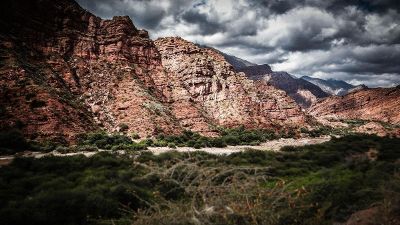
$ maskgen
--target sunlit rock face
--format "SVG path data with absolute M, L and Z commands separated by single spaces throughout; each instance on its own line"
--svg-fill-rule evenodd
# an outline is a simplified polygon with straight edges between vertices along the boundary
M 364 89 L 351 92 L 344 96 L 332 96 L 317 102 L 308 110 L 308 113 L 316 117 L 336 118 L 343 119 L 357 119 L 379 121 L 396 124 L 400 124 L 400 86 L 392 88 L 378 88 Z
M 173 100 L 190 99 L 197 108 L 201 109 L 201 113 L 207 118 L 216 124 L 224 126 L 234 126 L 243 125 L 249 127 L 297 126 L 304 123 L 304 116 L 297 104 L 282 91 L 277 89 L 263 81 L 253 81 L 249 79 L 242 73 L 235 72 L 232 66 L 225 59 L 223 55 L 211 48 L 202 48 L 181 38 L 172 37 L 157 39 L 155 43 L 162 57 L 162 63 L 168 73 L 173 77 L 172 82 L 173 87 L 179 87 L 180 92 L 173 95 Z
M 284 91 L 299 105 L 303 108 L 307 108 L 318 99 L 326 97 L 330 96 L 320 88 L 312 83 L 302 79 L 297 78 L 293 76 L 286 72 L 276 72 L 272 71 L 269 65 L 265 64 L 263 65 L 253 65 L 237 68 L 235 69 L 240 72 L 244 72 L 249 79 L 254 80 L 262 80 L 270 84 L 276 88 Z
M 8 3 L 9 15 L 3 15 L 8 27 L 2 27 L 1 38 L 2 51 L 1 84 L 3 86 L 1 96 L 2 110 L 2 128 L 6 129 L 17 124 L 23 124 L 22 131 L 33 138 L 37 136 L 45 138 L 60 135 L 67 139 L 71 139 L 78 133 L 103 128 L 111 132 L 118 130 L 120 124 L 124 123 L 129 126 L 129 131 L 136 132 L 143 136 L 152 135 L 156 132 L 178 133 L 182 128 L 166 104 L 167 95 L 161 87 L 167 75 L 162 67 L 160 55 L 145 31 L 136 29 L 129 17 L 115 17 L 111 20 L 103 20 L 84 10 L 73 1 L 64 0 L 60 1 L 13 1 Z M 30 107 L 33 101 L 43 102 L 39 107 Z
M 296 126 L 304 123 L 304 116 L 300 109 L 286 94 L 263 82 L 253 82 L 241 73 L 236 73 L 220 53 L 208 48 L 200 48 L 191 43 L 179 38 L 166 38 L 153 42 L 146 31 L 137 29 L 129 17 L 115 17 L 110 20 L 104 20 L 82 9 L 78 4 L 71 0 L 52 1 L 48 0 L 38 0 L 28 1 L 17 0 L 1 2 L 2 6 L 10 10 L 1 16 L 0 51 L 1 64 L 0 73 L 0 118 L 2 130 L 14 128 L 21 129 L 27 137 L 40 139 L 61 138 L 72 142 L 78 133 L 104 129 L 110 132 L 118 131 L 121 124 L 129 126 L 127 132 L 136 132 L 142 137 L 155 135 L 160 133 L 177 134 L 185 130 L 190 130 L 211 136 L 216 135 L 216 126 L 272 127 Z

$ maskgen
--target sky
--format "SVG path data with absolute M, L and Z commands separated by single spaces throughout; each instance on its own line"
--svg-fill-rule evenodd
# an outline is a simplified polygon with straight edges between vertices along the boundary
M 400 5 L 399 0 L 291 0 L 287 1 L 279 0 L 207 0 L 76 0 L 82 7 L 102 18 L 108 19 L 118 15 L 129 15 L 136 27 L 148 30 L 152 39 L 170 36 L 179 36 L 185 39 L 196 43 L 213 47 L 224 52 L 258 64 L 269 64 L 274 71 L 286 71 L 297 76 L 305 75 L 325 79 L 330 78 L 344 80 L 354 85 L 365 84 L 371 87 L 388 87 L 400 84 Z

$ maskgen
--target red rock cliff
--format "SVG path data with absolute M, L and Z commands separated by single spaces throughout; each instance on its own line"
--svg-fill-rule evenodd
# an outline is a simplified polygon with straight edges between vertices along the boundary
M 392 88 L 377 88 L 365 89 L 352 92 L 344 96 L 331 96 L 316 103 L 310 108 L 308 112 L 315 117 L 322 117 L 344 119 L 356 119 L 371 120 L 387 122 L 396 124 L 400 124 L 400 86 Z
M 219 53 L 211 49 L 200 48 L 191 43 L 178 38 L 161 39 L 156 42 L 157 46 L 150 40 L 146 31 L 137 29 L 128 17 L 115 17 L 110 20 L 104 20 L 84 10 L 72 0 L 34 0 L 30 1 L 14 0 L 1 2 L 0 33 L 0 86 L 0 115 L 1 129 L 19 128 L 31 138 L 45 138 L 62 137 L 72 141 L 76 134 L 103 128 L 110 132 L 117 131 L 122 123 L 129 127 L 128 132 L 134 132 L 143 137 L 162 132 L 172 134 L 188 129 L 207 135 L 215 135 L 215 125 L 228 126 L 266 127 L 291 126 L 304 123 L 304 116 L 299 107 L 283 92 L 261 82 L 255 83 L 240 73 L 235 73 L 232 68 Z
M 123 123 L 128 125 L 129 131 L 136 132 L 143 136 L 150 135 L 162 131 L 170 133 L 179 132 L 180 126 L 165 104 L 166 98 L 152 78 L 156 73 L 158 78 L 165 75 L 159 53 L 145 31 L 136 29 L 129 17 L 115 17 L 111 20 L 103 20 L 84 10 L 73 1 L 66 0 L 56 1 L 45 0 L 25 1 L 18 0 L 5 2 L 8 13 L 1 18 L 2 29 L 1 36 L 1 86 L 2 128 L 12 127 L 16 124 L 22 125 L 22 130 L 31 137 L 38 136 L 48 137 L 61 134 L 70 139 L 74 134 L 104 127 L 109 131 L 118 130 L 119 125 Z M 40 101 L 40 105 L 32 107 L 32 101 Z
M 254 82 L 250 80 L 242 73 L 236 73 L 233 68 L 220 53 L 210 48 L 201 48 L 192 43 L 180 38 L 162 38 L 155 41 L 155 43 L 162 56 L 162 64 L 172 76 L 173 87 L 178 87 L 183 90 L 173 96 L 173 100 L 185 98 L 191 100 L 195 106 L 199 108 L 204 116 L 216 124 L 223 126 L 234 126 L 243 125 L 249 128 L 279 126 L 296 126 L 304 123 L 304 115 L 294 101 L 283 92 L 269 85 L 262 81 Z

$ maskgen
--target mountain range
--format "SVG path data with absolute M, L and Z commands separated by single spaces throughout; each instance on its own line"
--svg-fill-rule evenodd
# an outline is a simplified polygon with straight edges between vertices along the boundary
M 168 37 L 151 40 L 147 31 L 136 28 L 129 17 L 117 16 L 108 20 L 102 19 L 85 10 L 72 0 L 53 1 L 49 0 L 33 1 L 14 0 L 1 2 L 2 9 L 8 9 L 0 15 L 0 60 L 0 116 L 0 130 L 18 129 L 31 139 L 51 139 L 73 142 L 78 134 L 98 130 L 135 133 L 144 138 L 161 134 L 176 134 L 189 130 L 208 136 L 216 136 L 218 127 L 237 127 L 273 129 L 277 131 L 311 126 L 309 115 L 317 116 L 330 114 L 351 115 L 337 110 L 335 105 L 345 102 L 347 112 L 359 96 L 352 93 L 365 93 L 361 96 L 379 96 L 381 104 L 385 104 L 386 98 L 381 96 L 391 96 L 390 107 L 395 107 L 399 96 L 398 89 L 382 89 L 390 92 L 372 89 L 351 92 L 353 98 L 330 96 L 347 92 L 355 87 L 340 81 L 312 79 L 308 77 L 297 78 L 285 72 L 275 72 L 267 65 L 257 65 L 206 46 L 200 46 L 178 37 Z M 363 119 L 383 119 L 376 115 L 392 116 L 396 119 L 384 121 L 397 122 L 399 110 L 375 109 L 374 114 Z M 377 104 L 354 103 L 360 113 Z
M 264 80 L 266 81 L 275 87 L 283 90 L 291 97 L 303 108 L 308 108 L 319 99 L 334 95 L 342 96 L 352 91 L 368 88 L 364 85 L 355 86 L 341 80 L 329 79 L 325 80 L 308 76 L 303 76 L 299 78 L 284 71 L 279 72 L 273 71 L 270 66 L 266 64 L 260 65 L 255 64 L 231 55 L 223 53 L 226 60 L 233 66 L 236 71 L 245 73 L 247 77 L 253 80 Z
M 111 132 L 121 131 L 138 133 L 141 137 L 152 136 L 162 133 L 176 134 L 188 129 L 207 136 L 216 135 L 216 127 L 221 126 L 228 127 L 241 126 L 253 128 L 283 129 L 306 124 L 305 115 L 297 104 L 284 92 L 262 81 L 255 82 L 236 72 L 220 53 L 210 48 L 202 48 L 180 38 L 163 38 L 152 42 L 147 32 L 136 28 L 129 17 L 116 16 L 109 20 L 104 20 L 83 9 L 75 2 L 71 0 L 52 1 L 48 0 L 26 2 L 21 0 L 1 2 L 8 11 L 0 16 L 2 22 L 0 40 L 1 49 L 0 56 L 2 60 L 0 72 L 1 130 L 18 128 L 30 139 L 50 139 L 59 138 L 74 142 L 77 134 L 101 129 Z
M 269 83 L 275 87 L 279 89 L 283 90 L 291 97 L 296 101 L 296 103 L 305 108 L 309 107 L 313 103 L 317 101 L 317 99 L 322 98 L 330 96 L 316 85 L 313 84 L 305 80 L 297 78 L 293 76 L 286 72 L 273 72 L 269 65 L 254 65 L 252 66 L 242 67 L 237 69 L 237 71 L 245 73 L 247 77 L 253 80 L 262 80 Z
M 365 120 L 382 121 L 387 123 L 398 124 L 400 123 L 400 86 L 390 88 L 376 88 L 362 89 L 348 93 L 347 95 L 341 96 L 333 96 L 328 98 L 322 99 L 307 110 L 309 114 L 315 117 L 324 117 L 328 119 L 342 119 Z
M 330 94 L 331 95 L 343 96 L 344 95 L 355 90 L 364 89 L 368 88 L 367 86 L 363 85 L 359 85 L 355 86 L 341 80 L 329 79 L 326 80 L 307 76 L 304 76 L 300 78 L 318 86 L 325 92 Z

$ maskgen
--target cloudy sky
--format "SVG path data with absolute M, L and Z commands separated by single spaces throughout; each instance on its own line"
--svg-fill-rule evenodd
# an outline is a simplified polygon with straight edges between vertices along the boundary
M 400 84 L 400 7 L 399 0 L 291 0 L 287 1 L 279 0 L 217 0 L 76 0 L 86 9 L 103 18 L 111 18 L 116 15 L 129 15 L 137 27 L 148 30 L 152 39 L 167 36 L 180 36 L 190 41 L 214 47 L 222 51 L 258 64 L 270 64 L 275 71 L 287 71 L 297 76 L 307 75 L 324 79 L 328 78 L 341 79 L 354 84 L 364 83 L 369 86 L 392 86 Z

